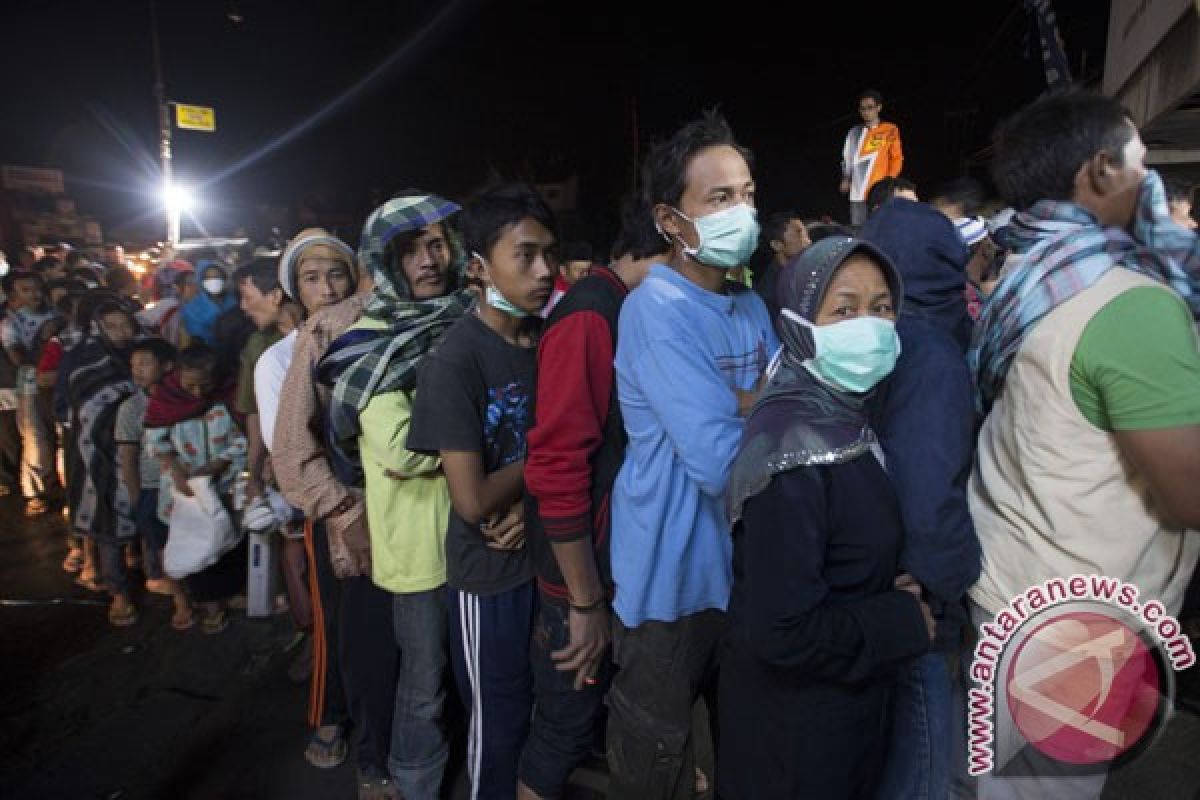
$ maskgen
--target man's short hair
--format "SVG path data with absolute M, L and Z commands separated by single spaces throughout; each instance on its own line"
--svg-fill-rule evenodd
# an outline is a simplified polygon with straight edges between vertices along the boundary
M 865 89 L 860 91 L 856 99 L 859 102 L 864 99 L 871 99 L 881 106 L 883 105 L 883 96 L 878 90 L 872 89 Z
M 793 210 L 786 210 L 773 213 L 766 217 L 761 230 L 761 241 L 768 244 L 773 241 L 781 241 L 788 227 L 793 220 L 803 220 L 803 215 Z
M 560 254 L 562 262 L 583 261 L 591 262 L 593 258 L 593 250 L 589 242 L 578 240 L 574 240 L 563 243 Z
M 276 289 L 280 289 L 278 260 L 265 257 L 259 257 L 236 269 L 233 276 L 235 285 L 240 287 L 245 281 L 249 281 L 264 295 Z
M 108 270 L 105 281 L 108 288 L 114 291 L 119 292 L 131 285 L 135 285 L 137 280 L 133 273 L 127 268 L 122 266 L 117 266 Z
M 808 232 L 810 240 L 814 243 L 830 237 L 853 237 L 854 233 L 852 229 L 840 224 L 832 222 L 818 222 L 808 226 Z
M 186 348 L 179 354 L 177 366 L 181 370 L 204 370 L 211 373 L 216 371 L 217 363 L 217 352 L 207 344 L 201 343 L 195 343 Z
M 54 256 L 48 255 L 34 262 L 32 269 L 40 275 L 48 271 L 57 269 L 62 266 L 62 262 Z
M 611 252 L 611 258 L 615 261 L 627 255 L 636 260 L 640 260 L 669 253 L 670 246 L 659 233 L 654 224 L 653 215 L 638 196 L 632 195 L 625 198 L 621 206 L 621 226 Z
M 644 201 L 650 210 L 660 203 L 678 208 L 686 186 L 688 169 L 694 157 L 702 151 L 715 146 L 727 146 L 735 148 L 753 170 L 753 156 L 750 150 L 738 144 L 726 119 L 714 109 L 705 112 L 698 118 L 680 128 L 668 139 L 655 145 L 648 154 L 643 167 L 643 181 Z
M 175 347 L 167 341 L 159 337 L 148 337 L 135 343 L 131 350 L 131 355 L 140 352 L 150 353 L 160 364 L 174 363 L 178 357 L 178 353 Z
M 911 191 L 916 192 L 916 184 L 909 180 L 902 177 L 885 177 L 876 182 L 868 192 L 865 198 L 865 202 L 869 211 L 873 211 L 881 206 L 901 191 Z
M 461 228 L 468 251 L 489 258 L 491 250 L 506 231 L 528 217 L 539 222 L 558 239 L 558 224 L 553 212 L 543 198 L 527 185 L 515 183 L 501 186 L 485 191 L 468 204 L 461 214 Z
M 1164 178 L 1163 182 L 1168 203 L 1172 204 L 1185 202 L 1192 203 L 1192 197 L 1193 185 L 1187 182 L 1177 178 Z
M 964 216 L 976 216 L 984 202 L 986 195 L 983 185 L 977 180 L 967 175 L 961 175 L 946 181 L 937 186 L 931 196 L 931 202 L 962 206 Z
M 1124 166 L 1124 148 L 1136 132 L 1128 110 L 1115 100 L 1086 90 L 1046 95 L 1000 123 L 993 136 L 994 152 L 992 164 L 993 180 L 1002 199 L 1018 211 L 1025 210 L 1040 200 L 1069 201 L 1074 197 L 1076 176 L 1081 166 L 1101 152 L 1108 152 L 1116 166 Z
M 87 258 L 83 252 L 79 250 L 73 249 L 67 253 L 64 263 L 69 270 L 87 263 Z
M 0 282 L 0 288 L 2 288 L 6 295 L 11 295 L 15 290 L 16 283 L 20 281 L 32 281 L 40 288 L 44 290 L 45 282 L 41 275 L 35 272 L 27 270 L 13 270 L 4 275 Z

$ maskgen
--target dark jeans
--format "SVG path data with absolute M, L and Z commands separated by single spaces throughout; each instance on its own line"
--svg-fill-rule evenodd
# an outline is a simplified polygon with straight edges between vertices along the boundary
M 470 710 L 468 738 L 468 775 L 471 785 L 471 797 L 477 800 L 511 800 L 516 792 L 518 762 L 529 730 L 533 696 L 533 680 L 530 667 L 529 642 L 537 610 L 537 592 L 532 580 L 510 590 L 488 596 L 448 589 L 449 628 L 454 672 L 460 696 Z
M 394 629 L 392 594 L 376 586 L 368 575 L 341 579 L 340 635 L 339 654 L 348 711 L 353 724 L 352 737 L 359 770 L 368 777 L 386 778 L 397 683 L 396 674 L 397 656 L 393 638 L 387 632 Z
M 911 798 L 915 800 L 944 800 L 950 793 L 954 719 L 952 686 L 948 659 L 954 656 L 932 651 L 900 667 L 894 692 L 892 730 L 884 768 L 876 795 L 881 800 L 896 798 Z
M 318 596 L 313 603 L 319 603 L 322 610 L 325 651 L 325 667 L 323 708 L 319 726 L 335 725 L 346 727 L 348 718 L 346 694 L 342 678 L 340 647 L 340 631 L 341 583 L 333 573 L 326 531 L 323 524 L 317 523 L 312 526 L 313 569 Z
M 429 591 L 393 595 L 393 625 L 399 660 L 390 750 L 388 768 L 405 800 L 437 800 L 449 753 L 448 740 L 443 720 L 446 691 L 444 678 L 447 664 L 447 617 L 445 588 L 439 587 Z
M 698 697 L 703 696 L 708 705 L 715 746 L 718 737 L 715 722 L 718 717 L 716 701 L 720 645 L 728 624 L 724 612 L 717 610 L 707 610 L 670 622 L 648 621 L 629 629 L 614 617 L 614 660 L 618 668 L 609 692 L 608 753 L 610 778 L 608 796 L 611 800 L 667 800 L 694 797 L 694 758 L 691 743 L 692 709 Z
M 155 548 L 143 537 L 139 536 L 129 540 L 114 540 L 96 541 L 100 564 L 100 572 L 106 588 L 111 595 L 127 594 L 129 589 L 128 570 L 126 566 L 124 553 L 127 543 L 141 548 L 143 573 L 147 579 L 162 579 L 164 575 L 162 563 L 162 548 Z
M 535 700 L 532 724 L 521 758 L 518 775 L 523 783 L 543 798 L 560 798 L 572 772 L 591 753 L 597 726 L 603 712 L 604 698 L 613 674 L 612 662 L 606 658 L 596 678 L 598 683 L 575 690 L 576 673 L 559 671 L 550 654 L 566 647 L 570 640 L 568 609 L 563 603 L 543 596 L 530 647 L 530 657 L 534 676 Z

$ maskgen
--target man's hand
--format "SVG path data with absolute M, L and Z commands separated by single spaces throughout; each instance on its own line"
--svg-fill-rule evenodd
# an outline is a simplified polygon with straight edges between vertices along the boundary
M 930 642 L 934 641 L 936 629 L 936 621 L 929 606 L 922 598 L 922 588 L 915 578 L 908 573 L 903 573 L 895 578 L 894 586 L 896 590 L 910 593 L 917 599 L 927 630 Z
M 570 610 L 568 619 L 569 629 L 569 641 L 567 647 L 549 654 L 558 671 L 575 672 L 574 688 L 578 691 L 589 685 L 588 681 L 596 677 L 608 652 L 611 636 L 610 618 L 607 606 L 603 605 L 592 611 L 584 612 Z
M 517 501 L 504 516 L 482 524 L 480 528 L 489 548 L 500 550 L 517 550 L 524 546 L 525 541 L 524 528 L 524 501 Z
M 331 554 L 335 575 L 339 578 L 371 575 L 370 537 L 365 510 L 365 504 L 360 497 L 351 507 L 339 514 L 324 521 L 330 541 Z
M 246 505 L 247 507 L 255 500 L 264 496 L 265 492 L 265 488 L 261 479 L 252 476 L 247 479 L 246 488 Z
M 839 187 L 839 191 L 844 194 L 849 194 L 851 187 L 851 182 L 849 178 L 844 178 L 841 183 Z
M 177 491 L 181 494 L 190 497 L 194 495 L 188 483 L 188 476 L 184 470 L 178 465 L 171 465 L 170 470 L 171 477 Z

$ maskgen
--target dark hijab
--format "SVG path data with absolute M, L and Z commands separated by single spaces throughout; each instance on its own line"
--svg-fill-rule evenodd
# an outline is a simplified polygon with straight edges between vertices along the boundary
M 781 313 L 777 326 L 783 347 L 768 369 L 767 385 L 747 421 L 739 451 L 734 462 L 726 498 L 730 525 L 736 525 L 748 500 L 765 489 L 774 475 L 802 466 L 840 464 L 858 457 L 868 451 L 875 439 L 868 422 L 864 395 L 843 392 L 817 379 L 802 364 L 815 355 L 814 337 L 807 327 Z M 871 242 L 839 236 L 818 241 L 786 265 L 779 279 L 777 298 L 781 309 L 788 309 L 813 324 L 834 274 L 851 255 L 861 252 L 881 266 L 897 307 L 903 295 L 901 279 L 890 259 Z

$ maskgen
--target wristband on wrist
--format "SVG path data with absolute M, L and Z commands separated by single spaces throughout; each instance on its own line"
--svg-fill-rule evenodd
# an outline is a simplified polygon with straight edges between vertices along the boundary
M 356 501 L 354 495 L 348 493 L 337 505 L 321 518 L 322 521 L 327 521 L 335 518 L 343 514 L 349 510 L 354 506 Z
M 599 599 L 592 603 L 584 605 L 577 604 L 570 599 L 569 604 L 570 610 L 580 613 L 592 613 L 607 607 L 607 598 L 602 595 Z

